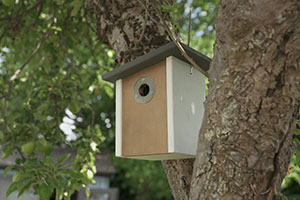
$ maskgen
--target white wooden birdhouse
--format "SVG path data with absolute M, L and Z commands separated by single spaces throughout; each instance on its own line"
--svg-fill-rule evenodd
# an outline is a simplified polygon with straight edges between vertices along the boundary
M 204 111 L 205 89 L 205 77 L 197 70 L 192 70 L 192 67 L 182 55 L 174 42 L 171 42 L 114 70 L 104 75 L 102 79 L 115 83 L 116 87 L 116 156 L 148 160 L 162 160 L 188 158 L 195 157 L 197 148 L 198 134 L 200 129 Z M 182 44 L 186 52 L 203 70 L 208 71 L 210 59 L 191 48 Z

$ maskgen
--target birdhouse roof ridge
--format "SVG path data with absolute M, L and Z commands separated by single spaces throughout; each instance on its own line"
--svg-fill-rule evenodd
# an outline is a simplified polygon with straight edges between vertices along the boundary
M 103 75 L 102 74 L 102 79 L 113 83 L 117 80 L 127 77 L 162 61 L 167 57 L 172 56 L 189 63 L 182 54 L 174 42 L 172 41 L 158 48 L 153 50 L 146 54 L 137 58 L 134 60 L 116 68 L 113 70 Z M 182 43 L 181 44 L 186 52 L 203 70 L 208 71 L 211 59 L 190 47 Z

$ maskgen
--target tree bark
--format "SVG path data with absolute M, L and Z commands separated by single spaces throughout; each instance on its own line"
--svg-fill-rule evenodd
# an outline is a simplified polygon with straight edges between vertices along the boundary
M 167 43 L 167 34 L 163 27 L 150 20 L 146 13 L 142 4 L 137 0 L 129 1 L 115 0 L 111 1 L 97 0 L 86 0 L 86 7 L 94 12 L 96 17 L 97 33 L 98 39 L 105 44 L 109 48 L 115 50 L 115 61 L 119 64 L 124 64 L 131 61 L 137 57 L 143 55 L 151 50 L 159 47 Z M 152 16 L 155 11 L 151 10 Z M 155 20 L 159 21 L 159 17 Z
M 205 114 L 199 136 L 198 152 L 196 159 L 167 161 L 163 163 L 175 200 L 218 199 L 224 200 L 261 199 L 279 199 L 280 186 L 286 172 L 290 159 L 295 147 L 292 139 L 300 103 L 300 1 L 294 0 L 239 0 L 235 1 L 221 0 L 215 25 L 217 36 L 214 48 L 214 56 L 209 73 L 210 77 L 209 91 L 205 106 Z M 115 51 L 116 62 L 123 64 L 166 43 L 167 34 L 164 29 L 149 19 L 139 1 L 121 1 L 86 0 L 86 5 L 95 13 L 97 21 L 97 33 L 100 40 Z
M 300 102 L 300 2 L 296 0 L 251 0 L 253 1 L 243 0 L 234 1 L 224 0 L 220 2 L 215 28 L 217 36 L 214 48 L 214 56 L 209 73 L 210 77 L 209 91 L 205 106 L 205 115 L 200 133 L 197 157 L 195 162 L 190 194 L 190 200 L 203 199 L 239 200 L 246 199 L 260 199 L 264 200 L 279 199 L 281 182 L 285 176 L 295 145 L 292 140 Z

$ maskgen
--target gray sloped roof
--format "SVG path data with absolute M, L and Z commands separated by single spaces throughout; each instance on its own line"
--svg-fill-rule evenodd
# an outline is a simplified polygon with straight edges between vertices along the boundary
M 132 61 L 114 69 L 114 70 L 103 75 L 102 76 L 103 80 L 105 80 L 114 83 L 116 80 L 124 78 L 153 65 L 162 61 L 168 56 L 172 56 L 176 57 L 181 60 L 188 62 L 182 54 L 174 42 L 169 42 L 169 43 L 157 49 L 151 51 L 143 56 L 139 57 Z M 204 71 L 208 71 L 210 62 L 211 59 L 195 50 L 192 48 L 181 43 L 182 47 L 184 48 L 186 52 Z
M 97 170 L 97 174 L 108 175 L 113 175 L 117 172 L 111 162 L 111 154 L 107 152 L 106 153 L 102 153 L 98 154 L 95 155 L 96 158 L 95 163 Z M 55 162 L 61 155 L 66 154 L 70 154 L 70 156 L 66 162 L 68 162 L 74 159 L 76 155 L 76 152 L 73 150 L 69 148 L 55 148 L 51 155 Z M 2 152 L 0 152 L 0 168 L 5 168 L 6 166 L 15 164 L 15 160 L 18 158 L 20 158 L 19 155 L 16 154 L 9 157 L 5 159 L 2 159 Z

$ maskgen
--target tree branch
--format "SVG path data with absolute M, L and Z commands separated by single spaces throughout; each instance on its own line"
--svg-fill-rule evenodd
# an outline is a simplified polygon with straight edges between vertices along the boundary
M 191 25 L 191 17 L 192 9 L 190 5 L 189 15 L 189 19 L 188 30 L 188 44 L 186 45 L 190 46 L 190 39 Z
M 10 131 L 7 120 L 7 112 L 8 104 L 8 100 L 9 99 L 5 98 L 4 107 L 3 115 L 4 123 L 5 130 L 10 132 Z
M 68 48 L 66 44 L 65 40 L 64 40 L 62 35 L 60 35 L 61 40 L 63 45 L 63 48 L 68 58 L 70 59 L 71 63 L 71 68 L 70 68 L 65 76 L 64 80 L 65 80 L 72 74 L 73 70 L 77 69 L 76 68 L 76 63 L 69 53 L 68 50 Z
M 29 27 L 31 27 L 31 28 L 35 26 L 36 26 L 37 23 L 40 15 L 41 15 L 43 8 L 43 1 L 40 1 L 38 13 L 36 19 Z
M 41 4 L 43 3 L 43 0 L 40 0 L 32 6 L 30 8 L 26 9 L 24 13 L 20 13 L 22 14 L 18 17 L 24 16 L 22 15 L 26 15 L 31 11 L 36 8 Z
M 26 160 L 24 155 L 20 149 L 20 147 L 17 147 L 16 149 L 19 154 L 21 157 L 24 162 Z
M 48 36 L 49 34 L 49 29 L 43 36 L 41 40 L 38 44 L 35 49 L 31 55 L 19 69 L 15 71 L 15 72 L 10 78 L 9 83 L 8 90 L 7 94 L 2 96 L 3 99 L 3 97 L 5 98 L 4 107 L 3 114 L 4 112 L 4 125 L 6 130 L 9 131 L 10 131 L 9 126 L 8 128 L 7 116 L 7 112 L 9 100 L 10 96 L 11 96 L 13 83 L 15 79 L 16 79 L 21 72 L 34 57 L 37 54 L 41 47 L 44 42 Z

